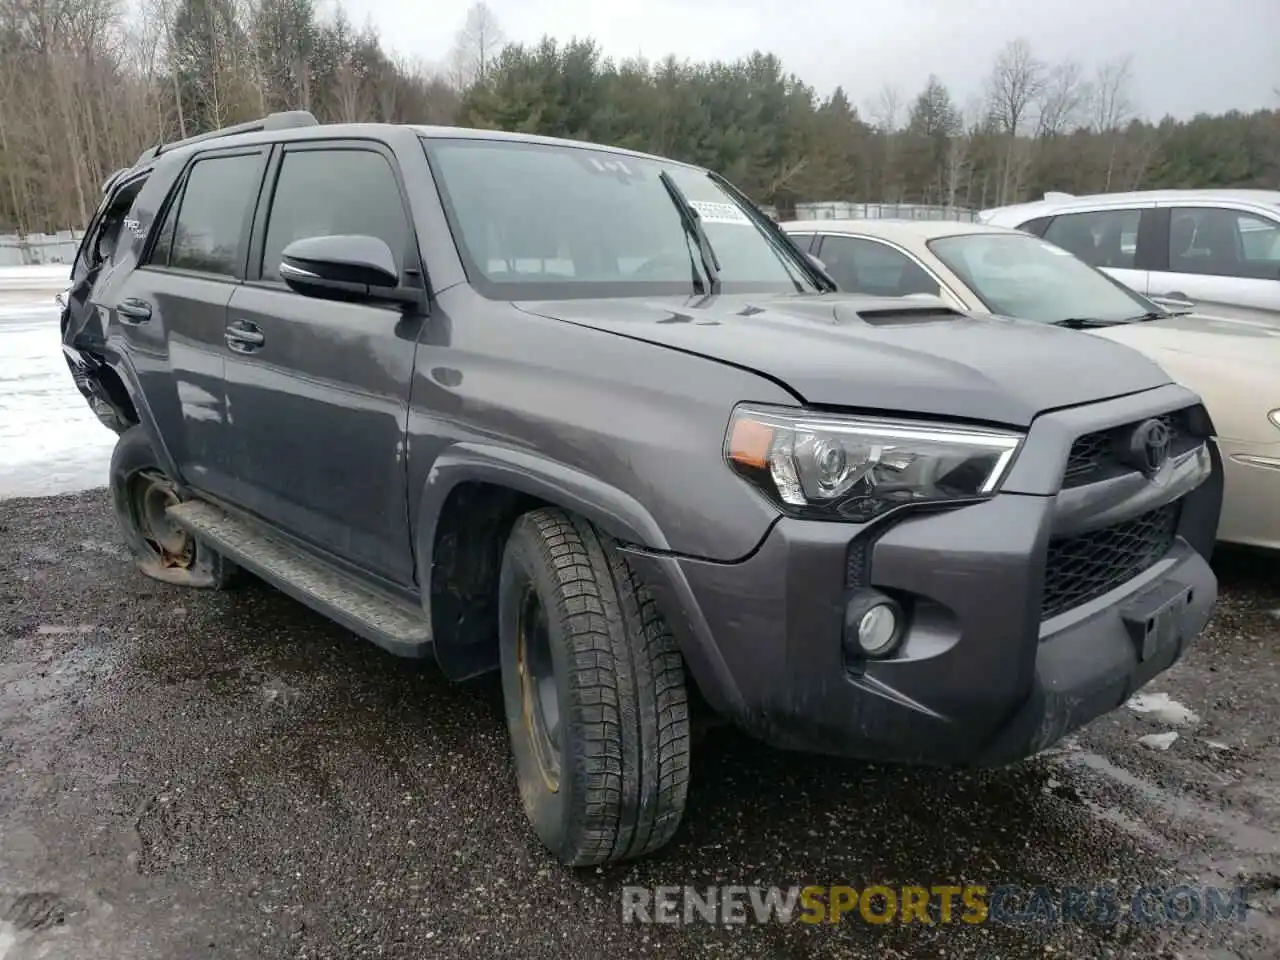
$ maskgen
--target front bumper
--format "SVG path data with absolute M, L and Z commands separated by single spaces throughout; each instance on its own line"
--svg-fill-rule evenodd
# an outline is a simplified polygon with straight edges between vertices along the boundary
M 1222 498 L 1221 463 L 1208 443 L 1172 463 L 1158 479 L 1126 476 L 1056 493 L 1006 492 L 989 501 L 944 512 L 912 515 L 878 529 L 860 530 L 844 524 L 780 519 L 754 553 L 736 564 L 629 551 L 631 562 L 654 593 L 682 644 L 686 662 L 709 705 L 755 736 L 776 746 L 876 760 L 944 765 L 1000 765 L 1037 753 L 1087 722 L 1113 709 L 1178 659 L 1207 623 L 1217 598 L 1217 581 L 1204 555 L 1211 546 Z M 889 660 L 851 661 L 843 643 L 848 599 L 869 587 L 900 600 L 910 617 L 905 640 Z M 1139 560 L 1094 578 L 1092 590 L 1063 591 L 1062 546 L 1082 543 L 1082 537 Z M 1151 517 L 1167 520 L 1154 547 L 1123 542 Z M 1088 568 L 1092 558 L 1071 560 Z
M 861 677 L 849 670 L 842 645 L 850 535 L 837 525 L 781 520 L 752 558 L 733 565 L 634 553 L 631 558 L 665 610 L 683 612 L 673 619 L 693 675 L 710 704 L 753 735 L 776 746 L 876 760 L 952 765 L 1004 764 L 1038 752 L 1081 725 L 1113 709 L 1177 659 L 1208 621 L 1216 598 L 1217 580 L 1205 559 L 1180 538 L 1165 558 L 1121 588 L 1042 623 L 1039 617 L 1040 583 L 1052 501 L 1031 496 L 1005 496 L 979 506 L 901 523 L 884 534 L 873 547 L 874 587 L 912 597 L 910 630 L 896 658 L 868 662 Z M 1191 593 L 1169 640 L 1144 658 L 1123 612 L 1146 594 L 1175 586 Z

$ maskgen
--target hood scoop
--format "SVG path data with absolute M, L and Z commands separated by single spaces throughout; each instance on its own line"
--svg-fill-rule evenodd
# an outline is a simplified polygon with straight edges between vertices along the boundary
M 853 304 L 841 304 L 836 307 L 836 318 L 838 322 L 856 318 L 871 326 L 901 326 L 964 319 L 966 315 L 939 302 L 935 304 L 904 304 L 900 306 L 870 306 L 859 309 Z

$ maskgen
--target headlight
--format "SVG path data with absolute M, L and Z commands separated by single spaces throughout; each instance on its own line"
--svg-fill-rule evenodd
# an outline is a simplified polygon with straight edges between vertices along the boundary
M 762 489 L 786 512 L 794 516 L 864 523 L 904 505 L 971 501 L 993 496 L 1006 474 L 1022 438 L 1019 434 L 1001 431 L 939 426 L 925 423 L 838 416 L 781 408 L 741 404 L 735 411 L 727 433 L 725 455 L 732 469 Z
M 1269 419 L 1276 427 L 1280 428 L 1280 408 L 1272 411 L 1268 414 Z

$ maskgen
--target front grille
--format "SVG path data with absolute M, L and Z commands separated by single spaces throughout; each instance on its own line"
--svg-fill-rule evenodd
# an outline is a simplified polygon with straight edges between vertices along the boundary
M 1180 504 L 1175 502 L 1117 524 L 1076 536 L 1052 539 L 1049 545 L 1041 612 L 1042 619 L 1047 619 L 1094 599 L 1124 584 L 1151 567 L 1166 555 L 1173 545 L 1177 534 Z
M 1133 470 L 1119 460 L 1117 453 L 1128 442 L 1130 434 L 1143 420 L 1083 435 L 1074 442 L 1069 455 L 1062 486 L 1068 488 L 1095 482 Z M 1163 422 L 1170 431 L 1170 453 L 1175 457 L 1203 443 L 1203 439 L 1192 430 L 1190 410 L 1180 410 L 1161 415 L 1155 418 Z

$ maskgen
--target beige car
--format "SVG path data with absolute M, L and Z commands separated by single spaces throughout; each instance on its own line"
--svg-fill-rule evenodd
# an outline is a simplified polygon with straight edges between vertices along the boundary
M 1132 346 L 1159 362 L 1170 375 L 1201 395 L 1213 419 L 1224 464 L 1226 495 L 1219 531 L 1220 541 L 1280 550 L 1280 358 L 1280 322 L 1225 317 L 1198 312 L 1170 312 L 1047 241 L 1019 230 L 959 222 L 874 220 L 848 221 L 823 220 L 782 223 L 783 228 L 826 268 L 842 289 L 879 295 L 939 297 L 961 309 L 1080 328 Z

